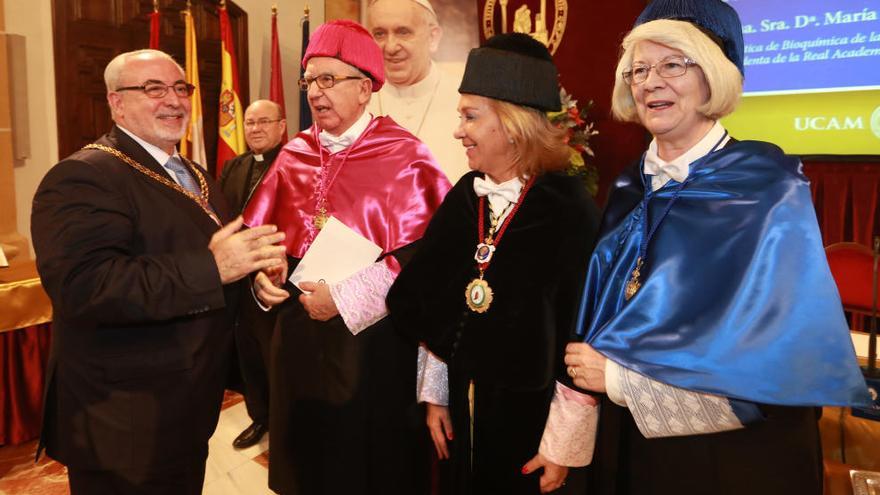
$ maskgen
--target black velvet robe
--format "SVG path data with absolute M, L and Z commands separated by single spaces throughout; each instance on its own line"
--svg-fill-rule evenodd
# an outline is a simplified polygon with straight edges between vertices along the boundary
M 510 223 L 484 276 L 495 294 L 488 312 L 477 314 L 465 304 L 465 288 L 478 274 L 474 254 L 478 241 L 478 199 L 472 188 L 476 172 L 465 175 L 448 195 L 430 223 L 416 255 L 399 276 L 388 295 L 388 303 L 394 325 L 413 341 L 423 342 L 449 365 L 450 405 L 455 439 L 452 444 L 450 493 L 461 495 L 473 493 L 537 494 L 539 473 L 528 476 L 521 475 L 522 466 L 537 453 L 557 377 L 564 376 L 563 350 L 570 338 L 588 257 L 598 226 L 598 211 L 578 179 L 555 173 L 539 176 Z M 473 449 L 471 453 L 468 387 L 473 380 L 475 395 Z M 488 226 L 488 205 L 484 222 Z
M 429 482 L 429 447 L 424 421 L 424 410 L 417 405 L 415 396 L 417 347 L 393 330 L 390 319 L 385 318 L 353 336 L 339 315 L 326 322 L 311 319 L 298 299 L 300 291 L 288 282 L 285 287 L 292 296 L 280 306 L 271 345 L 269 487 L 282 495 L 418 495 L 427 493 Z M 413 244 L 391 253 L 403 267 L 415 249 Z M 288 257 L 291 273 L 300 260 Z

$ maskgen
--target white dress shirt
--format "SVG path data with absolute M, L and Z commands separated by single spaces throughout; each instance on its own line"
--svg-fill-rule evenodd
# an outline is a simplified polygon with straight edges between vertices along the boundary
M 652 190 L 656 191 L 662 187 L 672 178 L 681 184 L 688 177 L 690 170 L 690 165 L 695 161 L 708 154 L 726 132 L 721 123 L 716 121 L 714 125 L 704 137 L 695 145 L 677 158 L 666 161 L 658 156 L 656 139 L 652 140 L 645 155 L 644 166 L 644 174 L 652 176 L 651 181 Z M 731 138 L 728 134 L 716 149 L 723 148 Z
M 170 155 L 161 149 L 145 141 L 117 123 L 116 126 L 133 139 L 147 151 L 165 170 L 172 180 L 182 187 L 184 187 L 178 179 L 175 172 L 166 166 L 166 164 L 171 156 L 179 156 L 176 147 L 173 155 Z

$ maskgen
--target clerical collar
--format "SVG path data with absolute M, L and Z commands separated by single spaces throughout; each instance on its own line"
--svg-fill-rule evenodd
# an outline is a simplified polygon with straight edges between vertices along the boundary
M 667 162 L 658 156 L 657 149 L 657 143 L 656 138 L 651 142 L 645 155 L 644 166 L 644 174 L 652 176 L 652 189 L 656 190 L 663 186 L 670 178 L 682 183 L 689 176 L 690 164 L 709 153 L 726 132 L 722 124 L 717 120 L 707 134 L 694 146 L 680 156 Z M 724 147 L 730 139 L 729 135 L 718 145 L 719 149 Z
M 357 139 L 366 129 L 372 119 L 372 115 L 368 112 L 364 111 L 357 121 L 339 136 L 336 136 L 324 130 L 321 130 L 318 137 L 322 146 L 328 149 L 331 153 L 335 153 L 344 149 L 354 143 Z
M 253 153 L 254 160 L 258 162 L 268 161 L 272 162 L 283 144 L 279 143 L 279 144 L 263 153 L 257 154 L 258 153 Z
M 415 99 L 430 95 L 436 90 L 441 74 L 440 70 L 436 67 L 435 63 L 431 61 L 428 73 L 423 79 L 410 85 L 397 86 L 387 81 L 385 87 L 388 94 L 400 98 L 410 98 Z

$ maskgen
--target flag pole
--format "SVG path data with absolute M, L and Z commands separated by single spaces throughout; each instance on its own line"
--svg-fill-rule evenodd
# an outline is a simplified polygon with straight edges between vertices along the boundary
M 300 91 L 299 106 L 299 130 L 304 130 L 312 127 L 312 117 L 308 102 L 307 92 Z M 307 1 L 304 6 L 304 14 L 301 23 L 302 39 L 300 61 L 305 54 L 309 43 L 310 27 L 310 9 Z M 300 63 L 300 78 L 304 77 L 304 69 Z

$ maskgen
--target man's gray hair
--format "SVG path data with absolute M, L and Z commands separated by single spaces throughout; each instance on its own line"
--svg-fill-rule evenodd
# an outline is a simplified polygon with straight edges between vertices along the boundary
M 113 58 L 106 67 L 104 73 L 104 79 L 106 88 L 108 93 L 116 90 L 119 86 L 119 81 L 123 69 L 127 61 L 131 58 L 140 56 L 149 55 L 155 58 L 165 59 L 175 64 L 180 69 L 181 73 L 185 73 L 184 69 L 168 54 L 159 50 L 149 49 L 141 49 L 122 53 Z

